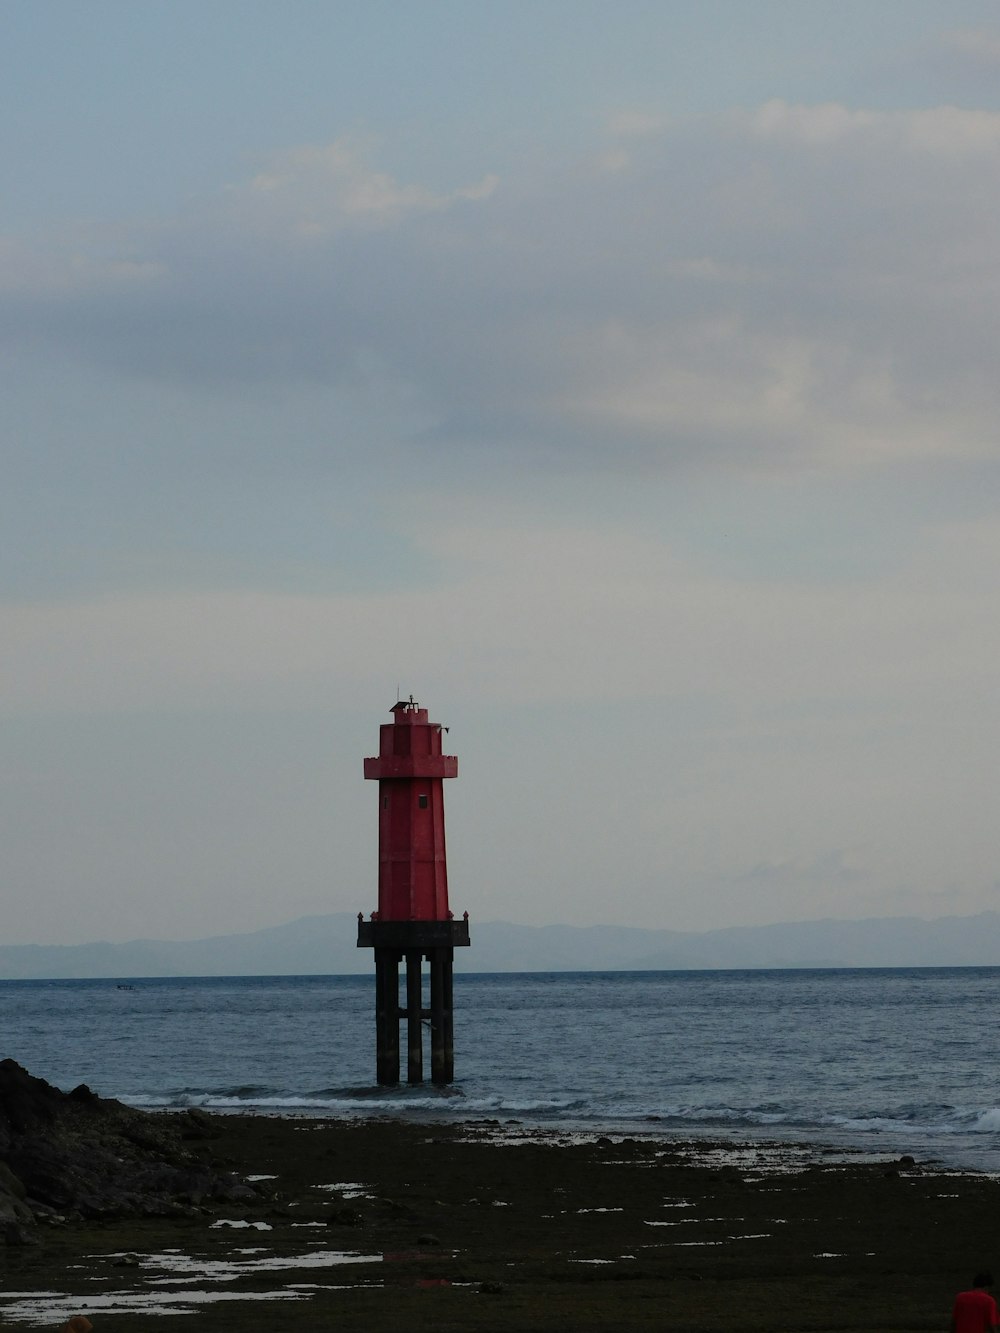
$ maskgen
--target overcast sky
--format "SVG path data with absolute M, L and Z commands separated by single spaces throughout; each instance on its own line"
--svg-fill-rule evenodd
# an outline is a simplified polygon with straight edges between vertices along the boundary
M 2 396 L 0 655 L 0 940 L 57 943 L 247 931 L 315 912 L 371 910 L 376 902 L 376 789 L 361 774 L 399 689 L 448 726 L 461 777 L 446 787 L 452 908 L 481 921 L 624 923 L 685 929 L 830 917 L 964 914 L 1000 907 L 997 783 L 1000 748 L 1000 11 L 993 0 L 153 0 L 0 0 L 0 389 Z

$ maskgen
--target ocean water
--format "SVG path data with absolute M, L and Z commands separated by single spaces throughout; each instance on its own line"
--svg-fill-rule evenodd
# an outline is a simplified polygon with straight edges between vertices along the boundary
M 1000 1171 L 1000 968 L 508 974 L 455 977 L 455 1084 L 381 1090 L 374 1083 L 374 978 L 300 977 L 160 979 L 0 982 L 0 1052 L 65 1090 L 85 1082 L 97 1092 L 140 1107 L 275 1111 L 342 1117 L 369 1116 L 517 1120 L 527 1125 L 692 1137 L 797 1141 L 886 1154 L 910 1153 L 958 1167 Z

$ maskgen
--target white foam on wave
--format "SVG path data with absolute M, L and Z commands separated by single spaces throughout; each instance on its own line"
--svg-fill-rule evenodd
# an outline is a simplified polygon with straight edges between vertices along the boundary
M 173 1110 L 196 1108 L 230 1114 L 276 1114 L 324 1119 L 345 1119 L 408 1115 L 446 1120 L 485 1117 L 519 1118 L 542 1125 L 552 1120 L 582 1124 L 598 1119 L 605 1125 L 610 1117 L 596 1114 L 596 1108 L 571 1096 L 517 1096 L 509 1092 L 469 1095 L 460 1088 L 450 1089 L 451 1096 L 443 1100 L 438 1093 L 401 1087 L 390 1092 L 366 1088 L 347 1092 L 247 1095 L 244 1090 L 222 1091 L 188 1089 L 162 1097 L 143 1094 L 121 1096 L 127 1104 L 148 1109 Z M 761 1128 L 810 1134 L 825 1127 L 860 1136 L 925 1134 L 951 1137 L 960 1132 L 983 1134 L 1000 1132 L 1000 1107 L 979 1108 L 925 1107 L 875 1113 L 776 1107 L 772 1105 L 743 1106 L 720 1104 L 676 1103 L 649 1108 L 636 1105 L 624 1119 L 629 1123 L 660 1123 L 664 1129 L 687 1127 L 702 1133 L 714 1126 L 730 1131 Z
M 447 1100 L 435 1093 L 415 1093 L 406 1088 L 395 1092 L 356 1096 L 266 1095 L 254 1097 L 213 1092 L 189 1092 L 161 1097 L 143 1094 L 121 1094 L 120 1100 L 138 1109 L 178 1111 L 191 1108 L 232 1114 L 263 1112 L 315 1115 L 334 1118 L 369 1117 L 373 1115 L 397 1116 L 403 1113 L 432 1113 L 435 1119 L 481 1115 L 560 1117 L 570 1114 L 582 1105 L 575 1099 L 552 1097 L 517 1098 L 498 1094 L 469 1098 L 456 1091 Z
M 861 1117 L 831 1116 L 824 1119 L 826 1123 L 839 1129 L 865 1133 L 882 1133 L 905 1134 L 913 1132 L 916 1127 L 909 1122 L 882 1116 Z

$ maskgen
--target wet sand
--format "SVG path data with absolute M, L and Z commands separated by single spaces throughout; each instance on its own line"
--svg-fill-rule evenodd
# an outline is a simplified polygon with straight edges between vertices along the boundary
M 951 1173 L 919 1161 L 846 1162 L 818 1148 L 733 1149 L 733 1145 L 612 1137 L 584 1140 L 485 1123 L 446 1126 L 222 1116 L 213 1119 L 219 1136 L 198 1146 L 204 1157 L 257 1181 L 261 1199 L 248 1208 L 166 1221 L 71 1223 L 45 1230 L 42 1245 L 7 1250 L 0 1314 L 2 1328 L 56 1327 L 72 1313 L 87 1312 L 97 1333 L 181 1330 L 415 1330 L 748 1330 L 939 1330 L 946 1329 L 953 1295 L 980 1265 L 1000 1267 L 997 1219 L 1000 1183 L 988 1176 Z

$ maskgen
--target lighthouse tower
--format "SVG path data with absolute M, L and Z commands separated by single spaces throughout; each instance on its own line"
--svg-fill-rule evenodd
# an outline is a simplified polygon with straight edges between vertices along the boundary
M 397 1085 L 400 1073 L 400 1019 L 407 1020 L 407 1082 L 423 1081 L 423 1019 L 430 1019 L 432 1082 L 446 1084 L 454 1078 L 452 993 L 454 947 L 469 945 L 468 918 L 456 922 L 449 911 L 444 818 L 443 779 L 457 777 L 458 758 L 442 754 L 442 730 L 411 697 L 394 705 L 392 722 L 381 726 L 379 755 L 364 760 L 364 777 L 379 782 L 379 860 L 378 909 L 367 921 L 359 914 L 358 947 L 374 948 L 376 971 L 376 1059 L 378 1084 Z M 399 964 L 406 959 L 405 1005 L 400 1004 Z M 429 1007 L 424 1004 L 423 960 L 429 963 Z

